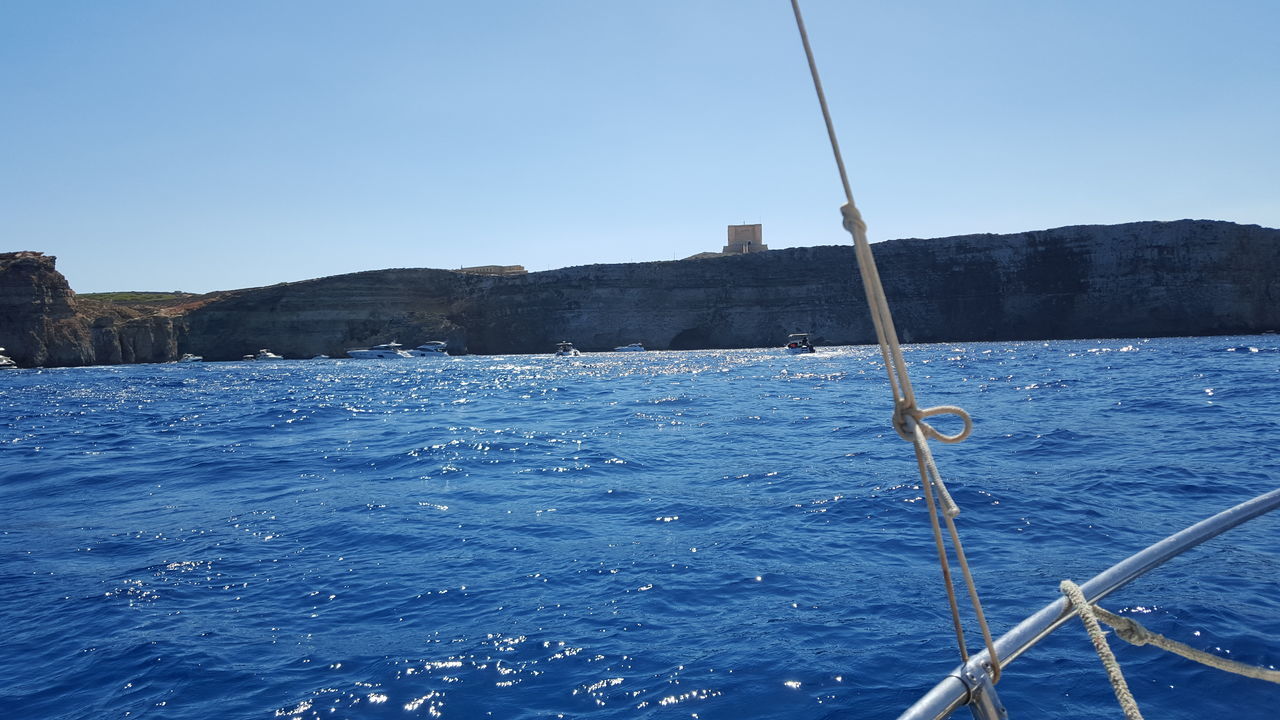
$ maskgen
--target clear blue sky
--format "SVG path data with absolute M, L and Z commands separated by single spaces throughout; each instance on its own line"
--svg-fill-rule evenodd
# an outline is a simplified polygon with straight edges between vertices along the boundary
M 787 0 L 371 0 L 0 0 L 0 250 L 37 250 L 59 256 L 59 267 L 77 291 L 231 289 L 379 268 L 517 264 L 538 270 L 574 265 L 672 259 L 722 247 L 727 224 L 760 222 L 771 248 L 848 243 L 839 223 L 840 189 Z M 871 2 L 807 0 L 802 4 L 871 239 L 1013 232 L 1079 224 L 1204 218 L 1280 227 L 1280 5 L 1276 0 Z

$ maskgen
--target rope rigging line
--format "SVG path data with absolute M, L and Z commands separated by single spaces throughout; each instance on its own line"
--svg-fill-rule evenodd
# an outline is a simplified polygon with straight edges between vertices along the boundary
M 960 511 L 943 482 L 928 445 L 929 438 L 945 443 L 959 443 L 972 432 L 972 420 L 966 411 L 956 406 L 941 406 L 924 409 L 918 408 L 906 364 L 867 236 L 867 227 L 854 201 L 847 172 L 798 2 L 791 0 L 793 11 L 841 180 L 846 202 L 841 208 L 843 226 L 852 236 L 858 268 L 894 402 L 892 424 L 899 436 L 913 444 L 930 516 L 930 520 L 962 660 L 968 663 L 969 657 L 945 543 L 938 515 L 942 513 L 986 647 L 992 682 L 999 681 L 1000 662 L 953 519 Z M 953 435 L 943 434 L 925 420 L 941 414 L 957 415 L 963 422 L 963 428 Z
M 1105 668 L 1117 699 L 1128 720 L 1142 720 L 1142 716 L 1124 677 L 1118 662 L 1110 648 L 1099 622 L 1109 625 L 1121 639 L 1136 646 L 1150 644 L 1169 652 L 1216 669 L 1274 683 L 1280 683 L 1280 671 L 1253 666 L 1220 657 L 1194 648 L 1149 630 L 1131 618 L 1116 615 L 1086 600 L 1080 587 L 1069 579 L 1060 582 L 1060 590 L 1081 620 Z
M 1139 646 L 1149 644 L 1192 661 L 1220 670 L 1259 680 L 1280 684 L 1280 671 L 1263 668 L 1227 659 L 1195 648 L 1149 630 L 1132 618 L 1116 615 L 1094 604 L 1092 608 L 1098 619 L 1113 628 L 1119 637 L 1132 645 Z
M 1111 651 L 1094 611 L 1093 606 L 1088 603 L 1079 586 L 1068 579 L 1060 582 L 1060 590 L 1081 619 L 1109 677 L 1115 695 L 1124 713 L 1127 720 L 1143 720 L 1141 713 L 1128 687 L 1117 660 Z

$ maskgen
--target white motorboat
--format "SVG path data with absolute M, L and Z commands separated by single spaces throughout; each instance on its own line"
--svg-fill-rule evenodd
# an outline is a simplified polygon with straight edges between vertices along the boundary
M 9 369 L 17 369 L 18 367 L 17 363 L 10 358 L 2 354 L 0 354 L 0 370 Z M 4 351 L 4 347 L 0 347 L 0 353 Z
M 788 336 L 787 342 L 784 348 L 788 353 L 795 354 L 810 353 L 817 352 L 809 337 L 808 333 L 796 333 Z
M 181 356 L 177 362 L 181 363 L 198 362 L 203 361 L 203 357 L 189 353 L 186 353 Z
M 631 344 L 623 346 L 615 347 L 613 351 L 622 352 L 642 352 L 646 350 L 641 342 L 636 342 Z
M 447 348 L 447 343 L 444 341 L 429 341 L 412 349 L 407 351 L 412 357 L 448 357 Z
M 260 360 L 270 360 L 283 359 L 283 356 L 274 353 L 267 349 L 264 348 L 259 350 L 253 359 Z
M 391 342 L 362 349 L 351 349 L 347 350 L 347 355 L 352 358 L 359 359 L 396 359 L 413 357 L 410 353 L 401 349 L 401 345 L 395 342 Z
M 557 348 L 553 355 L 559 357 L 572 356 L 580 356 L 581 352 L 574 347 L 570 341 L 562 341 L 557 344 Z

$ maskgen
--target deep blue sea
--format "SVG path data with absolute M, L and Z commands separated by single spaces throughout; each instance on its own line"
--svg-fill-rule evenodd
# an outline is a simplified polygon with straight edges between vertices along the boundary
M 912 451 L 889 427 L 891 400 L 876 348 L 840 347 L 801 357 L 773 349 L 368 361 L 340 360 L 144 365 L 7 372 L 0 377 L 0 713 L 5 718 L 893 718 L 959 662 Z M 1280 485 L 1280 337 L 1269 336 L 909 346 L 907 355 L 921 405 L 959 404 L 974 416 L 974 435 L 960 446 L 933 445 L 943 475 L 963 510 L 958 523 L 996 634 L 1056 598 L 1059 579 L 1083 581 L 1139 549 L 1208 515 Z M 1280 667 L 1280 518 L 1268 516 L 1209 542 L 1105 600 L 1104 605 L 1197 647 L 1255 664 Z M 1114 647 L 1147 718 L 1276 718 L 1280 687 L 1224 674 L 1112 638 Z M 1013 718 L 1121 718 L 1086 635 L 1075 620 L 1008 669 L 998 689 Z

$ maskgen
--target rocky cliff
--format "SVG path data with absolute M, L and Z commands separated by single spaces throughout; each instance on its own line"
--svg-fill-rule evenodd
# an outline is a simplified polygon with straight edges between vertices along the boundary
M 918 342 L 1256 333 L 1280 328 L 1280 231 L 1211 220 L 1072 227 L 1011 235 L 985 235 L 889 241 L 872 246 L 902 340 Z M 679 262 L 589 266 L 488 281 L 472 290 L 457 317 L 474 352 L 533 352 L 545 350 L 554 338 L 567 337 L 584 349 L 604 349 L 637 339 L 652 348 L 751 347 L 778 345 L 789 332 L 809 331 L 826 344 L 855 344 L 875 342 L 851 246 L 823 246 Z
M 465 329 L 454 322 L 456 308 L 466 304 L 468 275 L 433 269 L 402 269 L 365 272 L 227 293 L 221 298 L 185 313 L 178 349 L 212 360 L 236 359 L 265 347 L 289 357 L 311 357 L 320 353 L 343 358 L 346 349 L 396 340 L 410 347 L 431 339 L 448 339 L 459 350 L 465 345 Z
M 653 350 L 777 346 L 789 332 L 808 331 L 826 345 L 874 342 L 851 246 L 824 246 L 683 261 L 584 266 L 511 277 L 478 276 L 428 268 L 375 271 L 231 292 L 164 313 L 143 314 L 106 307 L 80 308 L 50 259 L 32 252 L 0 262 L 0 340 L 23 365 L 162 361 L 189 351 L 213 359 L 235 359 L 265 346 L 288 357 L 341 356 L 346 348 L 397 340 L 406 345 L 444 338 L 454 353 L 543 353 L 565 338 L 586 350 L 604 350 L 638 340 Z M 873 246 L 901 338 L 913 342 L 1232 334 L 1280 330 L 1280 230 L 1213 221 L 1178 221 L 1071 227 L 1017 234 L 895 240 Z
M 55 258 L 38 252 L 0 253 L 0 345 L 6 348 L 5 353 L 21 366 L 50 365 L 60 366 L 90 364 L 94 357 L 90 333 L 84 319 L 78 314 L 73 293 L 62 275 L 55 270 Z
M 0 347 L 22 367 L 47 366 L 70 366 L 140 362 L 162 362 L 174 358 L 180 328 L 171 317 L 158 314 L 145 314 L 119 307 L 107 307 L 91 303 L 79 303 L 64 277 L 55 268 L 56 258 L 38 252 L 23 251 L 0 254 Z

